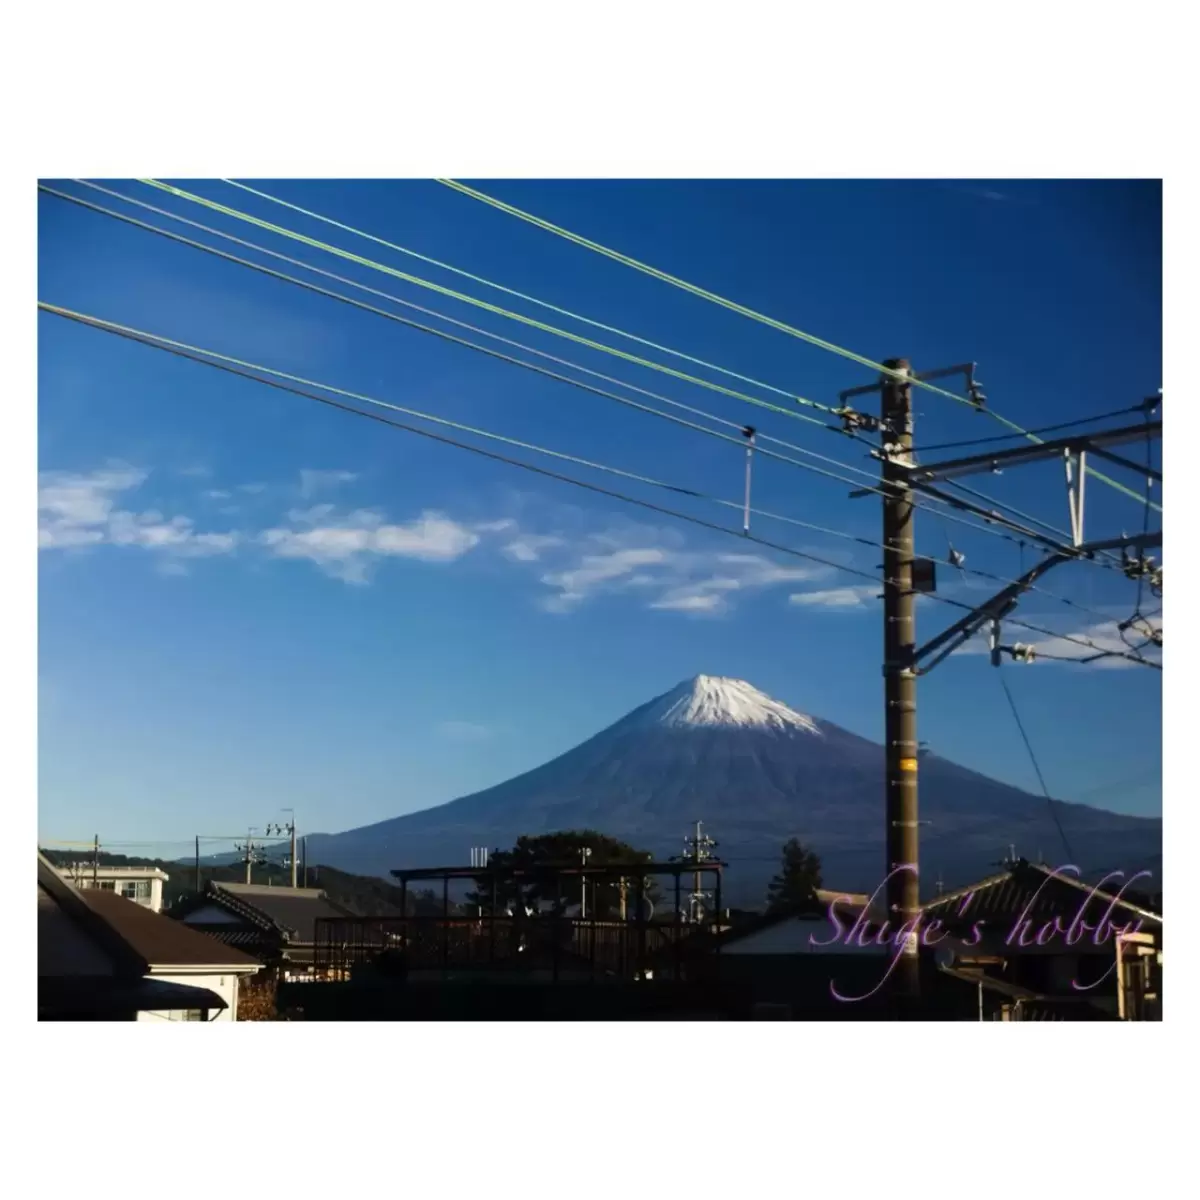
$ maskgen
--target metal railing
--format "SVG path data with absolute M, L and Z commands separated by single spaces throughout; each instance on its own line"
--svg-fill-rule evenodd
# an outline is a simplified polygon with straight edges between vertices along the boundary
M 397 977 L 419 973 L 512 972 L 547 975 L 552 981 L 586 979 L 680 978 L 682 967 L 682 946 L 698 927 L 681 922 L 587 920 L 542 913 L 525 916 L 443 916 L 324 918 L 315 921 L 314 972 L 327 979 L 344 980 L 368 974 Z

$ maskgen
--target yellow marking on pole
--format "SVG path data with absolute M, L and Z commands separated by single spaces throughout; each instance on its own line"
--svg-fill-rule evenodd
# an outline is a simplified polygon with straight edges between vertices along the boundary
M 899 770 L 909 772 L 917 772 L 917 758 L 903 758 L 899 760 Z

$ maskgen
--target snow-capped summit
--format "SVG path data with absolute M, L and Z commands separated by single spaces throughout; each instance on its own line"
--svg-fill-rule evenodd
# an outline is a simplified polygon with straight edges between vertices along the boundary
M 822 736 L 816 722 L 810 717 L 793 710 L 742 680 L 706 675 L 699 675 L 683 682 L 643 710 L 639 724 L 648 727 L 687 728 L 715 727 L 780 731 L 797 731 Z

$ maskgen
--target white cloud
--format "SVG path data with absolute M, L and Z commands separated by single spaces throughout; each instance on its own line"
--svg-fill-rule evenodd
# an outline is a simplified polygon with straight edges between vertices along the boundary
M 692 613 L 713 614 L 725 611 L 728 607 L 726 600 L 722 595 L 716 592 L 698 590 L 679 589 L 668 593 L 651 603 L 649 607 L 653 609 Z
M 300 470 L 300 490 L 303 497 L 310 498 L 323 491 L 335 489 L 346 483 L 354 482 L 358 477 L 356 473 L 344 470 L 325 470 L 304 469 Z
M 530 534 L 522 534 L 504 546 L 502 551 L 511 561 L 527 563 L 540 561 L 545 550 L 563 545 L 563 539 L 555 536 L 542 536 Z
M 464 741 L 478 741 L 488 739 L 493 731 L 487 726 L 473 722 L 458 720 L 448 720 L 440 723 L 437 727 L 437 732 L 442 736 L 453 740 Z
M 563 565 L 541 574 L 541 582 L 556 591 L 539 602 L 544 611 L 570 613 L 595 594 L 641 591 L 646 605 L 652 609 L 700 615 L 719 615 L 732 610 L 734 593 L 748 593 L 787 583 L 812 582 L 829 576 L 833 569 L 821 564 L 781 564 L 764 555 L 690 550 L 678 531 L 647 526 L 629 525 L 614 530 L 592 533 L 573 545 L 562 538 L 539 538 L 526 534 L 504 549 L 512 561 L 531 562 L 545 558 L 544 550 L 555 550 Z
M 43 549 L 59 549 L 104 544 L 145 549 L 179 557 L 198 557 L 230 553 L 236 546 L 239 537 L 234 533 L 197 533 L 192 519 L 182 515 L 168 519 L 156 510 L 137 512 L 116 508 L 118 497 L 141 486 L 149 472 L 121 464 L 113 464 L 89 474 L 45 472 L 39 478 L 39 546 Z
M 402 557 L 430 563 L 453 562 L 471 550 L 481 541 L 479 535 L 463 525 L 440 513 L 427 511 L 413 521 L 403 524 L 386 523 L 379 513 L 369 510 L 358 510 L 341 519 L 334 518 L 332 506 L 320 505 L 308 510 L 289 513 L 294 525 L 306 525 L 306 528 L 280 527 L 265 530 L 258 539 L 274 557 L 310 560 L 327 573 L 346 582 L 359 584 L 368 582 L 372 557 Z
M 220 489 L 211 489 L 204 492 L 205 498 L 214 500 L 221 499 L 229 499 L 232 495 L 231 491 Z
M 866 609 L 880 593 L 882 584 L 868 584 L 802 593 L 794 593 L 788 596 L 789 604 L 802 607 L 815 608 L 843 611 Z

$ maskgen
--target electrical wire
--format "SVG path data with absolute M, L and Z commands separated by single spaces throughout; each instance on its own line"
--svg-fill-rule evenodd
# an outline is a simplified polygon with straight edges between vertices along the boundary
M 191 360 L 204 363 L 211 359 L 253 372 L 263 373 L 447 427 L 617 476 L 626 479 L 767 519 L 850 541 L 875 549 L 886 550 L 884 543 L 801 519 L 753 507 L 746 509 L 744 503 L 719 497 L 578 456 L 554 450 L 382 400 L 229 356 L 210 350 L 45 303 L 39 302 L 39 309 L 157 348 L 174 348 Z M 1107 615 L 1035 584 L 1030 584 L 1029 589 L 1069 606 L 1106 620 Z M 960 567 L 963 572 L 1008 586 L 1016 581 L 975 568 Z M 866 578 L 883 583 L 879 577 L 858 572 Z
M 417 322 L 183 236 L 141 220 L 41 184 L 39 190 L 60 199 L 313 292 L 541 374 L 713 436 L 722 435 L 622 397 L 455 336 L 437 328 Z M 229 241 L 471 331 L 700 416 L 727 427 L 745 431 L 740 424 L 547 353 L 299 260 L 86 180 L 77 179 L 73 182 Z M 940 496 L 927 496 L 928 504 L 913 502 L 914 506 L 973 530 L 1016 542 L 1012 536 L 988 524 L 981 525 L 958 514 L 932 508 L 933 503 L 951 507 L 951 502 Z M 878 483 L 878 477 L 853 465 L 758 431 L 758 441 L 779 445 L 819 461 L 826 462 Z M 762 454 L 881 496 L 885 494 L 878 486 L 863 487 L 853 481 L 759 448 Z M 723 438 L 740 446 L 745 445 L 743 438 Z
M 480 284 L 539 306 L 548 310 L 648 347 L 786 397 L 831 413 L 836 410 L 814 401 L 806 401 L 791 392 L 735 372 L 582 315 L 472 273 L 333 219 L 232 179 L 221 179 L 231 186 L 339 229 L 458 275 Z
M 515 207 L 452 179 L 438 179 L 439 183 L 490 206 L 662 281 L 820 348 L 880 372 L 886 376 L 905 380 L 911 384 L 988 414 L 995 420 L 1035 443 L 1041 440 L 1035 435 L 991 409 L 981 408 L 971 400 L 870 359 L 713 293 Z M 1141 499 L 1132 490 L 1088 466 L 1087 472 L 1107 485 L 1136 499 Z
M 1141 406 L 1129 406 L 1124 408 L 1101 414 L 1079 418 L 1051 425 L 1038 427 L 1025 432 L 1029 434 L 1040 435 L 1045 433 L 1056 432 L 1077 425 L 1127 415 L 1132 412 L 1141 411 Z M 987 437 L 931 444 L 913 448 L 912 454 L 921 454 L 936 450 L 954 449 L 1011 440 L 1022 435 L 1014 432 Z
M 1041 769 L 1019 713 L 1016 704 L 1003 673 L 997 672 L 1002 686 L 1026 749 L 1049 807 L 1050 813 L 1061 838 L 1069 860 L 1073 861 L 1074 856 L 1067 838 L 1054 807 L 1055 803 L 1049 792 Z
M 827 428 L 825 421 L 762 400 L 687 373 L 556 327 L 469 295 L 361 256 L 211 200 L 153 179 L 138 179 L 142 183 L 283 236 L 457 300 L 605 353 L 613 355 L 640 366 L 666 374 L 722 394 Z M 827 407 L 789 393 L 791 400 L 809 407 L 832 413 Z
M 645 501 L 531 464 L 353 407 L 347 404 L 262 377 L 238 367 L 255 365 L 135 330 L 40 301 L 38 309 L 192 361 L 345 411 L 547 477 L 669 516 L 807 560 L 884 585 L 887 579 L 789 547 Z M 637 476 L 630 473 L 470 427 L 317 383 L 318 387 L 469 432 L 633 478 L 681 494 L 712 500 L 718 499 L 685 488 Z M 1103 649 L 1090 640 L 1056 632 L 1009 617 L 1008 623 L 1098 651 L 1097 657 L 1119 657 L 1161 670 L 1160 665 L 1132 654 Z M 971 612 L 974 606 L 932 593 L 929 599 Z M 300 378 L 266 368 L 258 368 L 286 379 Z M 730 507 L 741 508 L 736 502 L 728 501 Z
M 40 184 L 39 191 L 258 272 L 528 370 L 715 437 L 745 448 L 744 425 L 582 366 L 394 296 L 238 238 L 82 180 L 75 181 L 231 241 L 397 303 L 614 384 L 738 431 L 739 437 L 731 437 L 550 370 L 355 299 L 121 213 Z M 878 483 L 878 476 L 852 465 L 756 430 L 758 442 L 770 442 Z M 756 441 L 756 448 L 765 456 L 806 468 L 805 464 L 761 448 Z M 861 487 L 855 480 L 829 475 L 853 487 Z
M 510 465 L 697 525 L 880 584 L 882 580 L 877 575 L 649 502 L 423 429 L 270 379 L 229 364 L 240 361 L 208 351 L 195 352 L 181 343 L 147 334 L 39 301 L 38 306 L 41 310 L 139 343 L 203 365 L 299 396 Z M 678 493 L 702 499 L 715 499 L 689 489 L 661 482 L 562 453 L 544 449 L 505 436 L 484 431 L 321 384 L 313 384 L 319 387 L 467 432 L 631 478 Z M 297 379 L 282 372 L 270 372 L 283 378 Z M 730 501 L 731 505 L 741 511 L 743 505 Z

